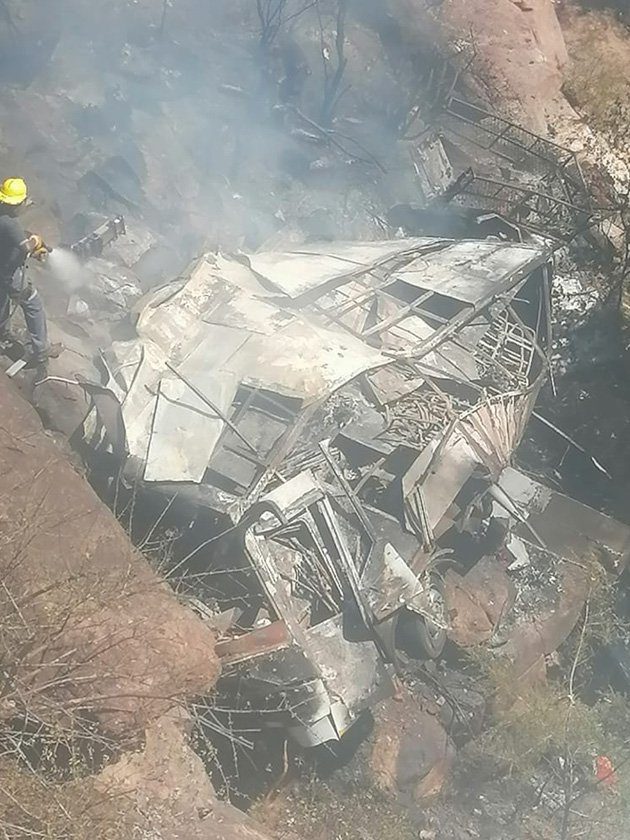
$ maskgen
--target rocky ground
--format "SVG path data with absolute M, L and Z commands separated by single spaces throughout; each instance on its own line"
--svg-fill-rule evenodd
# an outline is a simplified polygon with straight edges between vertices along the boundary
M 324 1 L 317 15 L 305 2 L 271 42 L 251 0 L 134 0 L 49 0 L 6 0 L 0 4 L 0 172 L 25 174 L 36 203 L 27 221 L 56 244 L 76 239 L 108 215 L 125 212 L 130 234 L 76 287 L 39 277 L 54 328 L 75 358 L 89 333 L 105 343 L 124 329 L 126 312 L 146 289 L 174 276 L 202 248 L 251 249 L 296 237 L 369 239 L 380 233 L 388 207 L 419 197 L 400 127 L 434 79 L 427 70 L 437 51 L 459 69 L 462 94 L 475 95 L 532 129 L 572 146 L 588 165 L 608 164 L 617 180 L 624 176 L 630 41 L 624 22 L 612 9 L 584 10 L 584 4 L 546 0 L 393 0 L 350 3 L 345 24 L 344 55 L 336 54 L 337 6 Z M 624 768 L 615 787 L 594 784 L 592 767 L 574 783 L 579 794 L 566 817 L 566 765 L 574 757 L 556 749 L 553 766 L 522 771 L 465 745 L 478 738 L 487 698 L 500 694 L 497 680 L 488 688 L 487 663 L 454 660 L 426 672 L 410 668 L 398 699 L 376 712 L 371 734 L 347 756 L 297 757 L 278 745 L 271 760 L 253 768 L 263 779 L 253 813 L 274 838 L 442 840 L 624 836 L 624 814 L 608 806 L 624 797 Z M 63 522 L 28 541 L 29 562 L 44 582 L 83 558 L 152 580 L 150 598 L 135 592 L 102 607 L 89 639 L 102 657 L 111 693 L 130 695 L 120 707 L 100 710 L 116 740 L 131 738 L 135 748 L 92 777 L 89 795 L 129 803 L 120 824 L 87 824 L 86 835 L 120 836 L 133 823 L 142 837 L 259 838 L 260 830 L 218 799 L 200 760 L 189 747 L 190 721 L 173 720 L 167 689 L 173 684 L 188 697 L 207 691 L 217 673 L 208 629 L 181 608 L 131 550 L 124 535 L 10 390 L 2 394 L 3 478 L 18 470 L 33 477 L 27 489 L 7 484 L 1 517 L 7 529 L 30 507 L 50 503 L 41 516 Z M 614 291 L 614 269 L 572 252 L 558 259 L 556 379 L 540 408 L 604 466 L 610 479 L 587 458 L 534 424 L 520 455 L 522 462 L 576 497 L 628 521 L 629 458 L 627 350 L 622 314 L 606 302 Z M 538 694 L 529 698 L 583 723 L 579 750 L 595 759 L 611 728 L 578 707 Z M 114 624 L 133 628 L 123 656 L 99 650 Z M 84 408 L 69 390 L 48 397 L 65 401 L 68 434 Z M 345 69 L 333 120 L 327 97 L 341 59 Z M 21 775 L 5 782 L 5 807 L 27 782 Z M 64 522 L 63 510 L 83 507 L 90 525 Z M 475 628 L 494 630 L 484 613 Z M 542 671 L 561 666 L 543 656 Z M 469 580 L 468 602 L 479 592 Z M 604 824 L 602 810 L 618 815 Z
M 140 836 L 185 837 L 262 838 L 238 811 L 218 801 L 201 760 L 192 751 L 188 736 L 192 724 L 184 708 L 188 700 L 211 693 L 220 670 L 214 651 L 215 633 L 181 603 L 131 544 L 122 527 L 68 460 L 65 448 L 45 433 L 35 412 L 4 375 L 0 378 L 2 475 L 0 482 L 0 571 L 3 591 L 0 602 L 3 674 L 12 676 L 3 686 L 0 719 L 4 755 L 0 758 L 0 823 L 6 837 L 26 836 L 119 837 L 123 831 L 143 832 Z

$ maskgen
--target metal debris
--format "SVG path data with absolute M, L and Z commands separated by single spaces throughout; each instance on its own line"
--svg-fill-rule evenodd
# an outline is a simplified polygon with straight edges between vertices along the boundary
M 234 256 L 206 254 L 172 289 L 153 294 L 139 311 L 135 340 L 114 345 L 106 356 L 110 393 L 119 397 L 118 424 L 108 417 L 108 429 L 125 435 L 125 449 L 110 440 L 110 453 L 130 452 L 114 471 L 148 491 L 185 502 L 194 531 L 209 519 L 224 523 L 218 533 L 200 532 L 197 546 L 176 564 L 185 582 L 188 564 L 195 562 L 194 597 L 221 610 L 223 689 L 271 726 L 283 726 L 304 746 L 339 738 L 364 710 L 391 691 L 400 647 L 420 658 L 439 655 L 449 624 L 438 571 L 445 562 L 460 561 L 458 535 L 468 533 L 476 545 L 508 518 L 510 545 L 524 545 L 512 574 L 527 574 L 532 534 L 541 551 L 559 551 L 559 539 L 576 548 L 568 533 L 554 535 L 548 518 L 533 515 L 531 500 L 545 497 L 510 473 L 510 463 L 549 367 L 549 251 L 545 245 L 418 238 L 379 242 L 304 246 L 298 250 Z M 612 542 L 622 558 L 629 553 L 621 531 Z M 594 532 L 608 533 L 590 511 Z M 417 606 L 439 604 L 439 615 Z M 511 500 L 498 506 L 492 497 Z

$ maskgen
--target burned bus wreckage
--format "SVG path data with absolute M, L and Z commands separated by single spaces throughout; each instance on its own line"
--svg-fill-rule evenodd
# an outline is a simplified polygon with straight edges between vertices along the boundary
M 93 465 L 160 501 L 179 522 L 193 548 L 178 560 L 194 583 L 194 603 L 220 631 L 221 690 L 271 726 L 284 726 L 304 747 L 339 739 L 364 710 L 391 693 L 400 652 L 418 659 L 440 656 L 447 637 L 449 615 L 442 584 L 445 568 L 466 568 L 501 549 L 519 559 L 530 547 L 567 556 L 577 549 L 575 523 L 589 510 L 590 535 L 621 564 L 630 544 L 626 530 L 604 516 L 550 491 L 513 469 L 511 462 L 549 368 L 551 259 L 546 244 L 419 238 L 384 241 L 306 245 L 284 252 L 203 256 L 175 283 L 151 293 L 136 306 L 134 339 L 114 343 L 102 357 L 103 382 L 89 387 L 93 406 L 82 432 Z M 556 533 L 558 504 L 564 510 L 562 535 Z

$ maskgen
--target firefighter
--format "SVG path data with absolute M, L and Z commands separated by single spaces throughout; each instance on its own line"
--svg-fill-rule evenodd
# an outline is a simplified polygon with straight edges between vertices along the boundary
M 36 366 L 44 366 L 49 358 L 59 354 L 60 345 L 49 345 L 46 317 L 40 296 L 25 276 L 25 263 L 29 255 L 41 260 L 48 254 L 49 250 L 40 236 L 26 232 L 17 218 L 27 203 L 27 186 L 21 178 L 9 178 L 0 185 L 0 341 L 10 341 L 9 324 L 13 305 L 19 305 L 23 312 L 31 344 L 30 360 Z

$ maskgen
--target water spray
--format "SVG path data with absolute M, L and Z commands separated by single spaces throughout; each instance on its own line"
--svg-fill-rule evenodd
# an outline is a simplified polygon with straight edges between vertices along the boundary
M 70 291 L 74 291 L 85 285 L 85 270 L 83 263 L 89 259 L 101 256 L 105 248 L 121 236 L 126 234 L 126 227 L 123 215 L 119 215 L 104 223 L 92 232 L 71 245 L 62 245 L 54 249 L 46 247 L 47 251 L 47 262 L 49 267 L 59 281 Z

